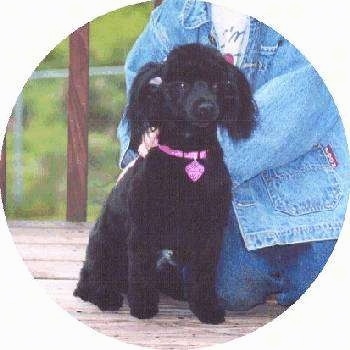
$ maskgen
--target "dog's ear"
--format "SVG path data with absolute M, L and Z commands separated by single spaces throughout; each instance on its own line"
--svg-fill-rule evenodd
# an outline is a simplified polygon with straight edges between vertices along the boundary
M 228 129 L 229 132 L 232 137 L 237 139 L 248 138 L 251 134 L 256 124 L 256 120 L 257 108 L 252 96 L 251 90 L 248 82 L 244 75 L 237 67 L 230 65 L 227 76 L 227 80 L 223 82 L 222 90 L 220 96 L 221 112 L 220 125 Z
M 129 129 L 131 138 L 130 143 L 131 148 L 136 151 L 142 140 L 142 135 L 150 128 L 159 126 L 161 114 L 161 94 L 160 89 L 162 82 L 162 72 L 163 64 L 151 62 L 142 67 L 134 79 L 130 90 L 128 106 L 126 112 L 129 122 Z

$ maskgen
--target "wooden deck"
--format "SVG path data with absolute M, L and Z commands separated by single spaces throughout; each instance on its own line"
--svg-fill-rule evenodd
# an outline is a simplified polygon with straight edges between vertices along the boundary
M 201 324 L 189 311 L 185 302 L 179 302 L 162 296 L 159 314 L 153 319 L 144 321 L 136 319 L 130 316 L 127 304 L 118 313 L 110 312 L 102 312 L 95 306 L 72 296 L 83 260 L 88 239 L 88 232 L 91 225 L 86 223 L 34 222 L 9 222 L 9 227 L 17 247 L 26 264 L 37 281 L 58 304 L 71 315 L 90 327 L 104 334 L 126 342 L 158 349 L 188 349 L 222 343 L 244 335 L 267 323 L 285 310 L 272 301 L 246 312 L 227 312 L 226 323 L 216 326 Z

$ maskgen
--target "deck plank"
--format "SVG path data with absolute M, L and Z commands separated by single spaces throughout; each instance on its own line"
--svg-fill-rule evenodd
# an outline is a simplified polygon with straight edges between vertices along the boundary
M 45 261 L 82 261 L 84 258 L 86 246 L 85 244 L 43 244 L 17 243 L 16 246 L 20 254 L 24 260 L 30 260 L 34 261 L 38 260 Z
M 170 344 L 174 345 L 173 349 L 183 349 L 225 342 L 251 332 L 267 323 L 273 318 L 279 315 L 283 308 L 265 304 L 246 312 L 228 312 L 225 324 L 214 326 L 201 324 L 188 309 L 186 302 L 174 301 L 162 295 L 159 307 L 159 313 L 154 319 L 142 321 L 130 316 L 127 303 L 117 312 L 102 312 L 95 306 L 72 297 L 71 293 L 77 283 L 74 281 L 39 280 L 40 284 L 57 303 L 74 317 L 88 326 L 106 335 L 115 337 L 126 342 L 161 349 L 168 349 Z
M 186 302 L 176 301 L 162 295 L 159 307 L 159 314 L 151 320 L 138 320 L 130 316 L 127 303 L 117 312 L 102 312 L 95 306 L 72 296 L 77 281 L 80 269 L 82 265 L 91 224 L 80 223 L 42 222 L 8 222 L 11 233 L 19 252 L 28 268 L 40 285 L 56 303 L 72 316 L 93 329 L 104 334 L 129 343 L 160 349 L 190 349 L 222 343 L 244 335 L 251 332 L 275 318 L 285 310 L 271 301 L 246 312 L 227 312 L 226 323 L 216 326 L 201 324 L 189 310 Z
M 82 266 L 82 261 L 53 261 L 31 260 L 25 260 L 25 263 L 35 279 L 45 279 L 68 280 L 77 280 L 80 270 Z

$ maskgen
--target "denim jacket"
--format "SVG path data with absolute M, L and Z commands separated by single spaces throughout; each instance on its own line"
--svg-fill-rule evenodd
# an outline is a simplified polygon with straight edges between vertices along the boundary
M 233 208 L 247 249 L 253 250 L 269 246 L 333 239 L 337 238 L 343 223 L 347 204 L 350 181 L 349 153 L 341 120 L 333 100 L 319 75 L 301 53 L 277 32 L 251 17 L 249 38 L 245 54 L 240 66 L 251 85 L 259 112 L 257 128 L 249 139 L 239 141 L 229 138 L 225 130 L 218 128 L 218 138 L 224 152 L 224 159 L 232 179 L 233 187 Z M 150 61 L 163 61 L 171 49 L 178 45 L 196 42 L 216 47 L 216 34 L 211 19 L 211 4 L 196 0 L 164 0 L 162 5 L 153 10 L 148 24 L 128 55 L 125 67 L 127 91 L 140 66 Z M 129 138 L 125 115 L 118 127 L 118 136 L 121 143 L 121 166 L 125 165 L 136 155 L 128 149 Z

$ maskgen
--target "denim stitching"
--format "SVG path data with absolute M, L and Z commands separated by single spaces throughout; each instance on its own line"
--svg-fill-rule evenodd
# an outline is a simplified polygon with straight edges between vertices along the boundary
M 203 8 L 201 13 L 194 19 L 189 15 L 189 11 L 194 4 L 193 0 L 187 0 L 185 3 L 183 8 L 180 14 L 179 19 L 182 26 L 186 29 L 194 29 L 199 27 L 204 24 L 209 22 L 210 21 L 204 8 Z
M 265 184 L 268 195 L 275 210 L 283 212 L 287 214 L 294 215 L 302 215 L 324 210 L 330 210 L 335 208 L 339 203 L 342 196 L 342 192 L 339 184 L 334 175 L 327 171 L 329 177 L 329 181 L 332 185 L 332 187 L 328 188 L 328 195 L 333 199 L 325 199 L 321 200 L 317 203 L 313 202 L 313 203 L 307 201 L 307 199 L 294 204 L 290 202 L 286 196 L 282 193 L 278 191 L 278 185 L 281 181 L 278 179 L 288 179 L 293 178 L 293 176 L 285 177 L 281 177 L 276 180 L 272 181 L 265 178 L 264 174 L 262 174 L 262 179 Z
M 248 250 L 254 250 L 276 244 L 292 244 L 304 242 L 311 239 L 320 241 L 321 240 L 337 239 L 339 232 L 343 225 L 343 222 L 327 223 L 321 225 L 307 226 L 299 226 L 286 230 L 281 230 L 277 233 L 272 231 L 263 231 L 251 233 L 244 233 L 245 243 Z M 316 238 L 315 231 L 319 233 Z M 241 231 L 242 233 L 242 227 L 240 227 Z

